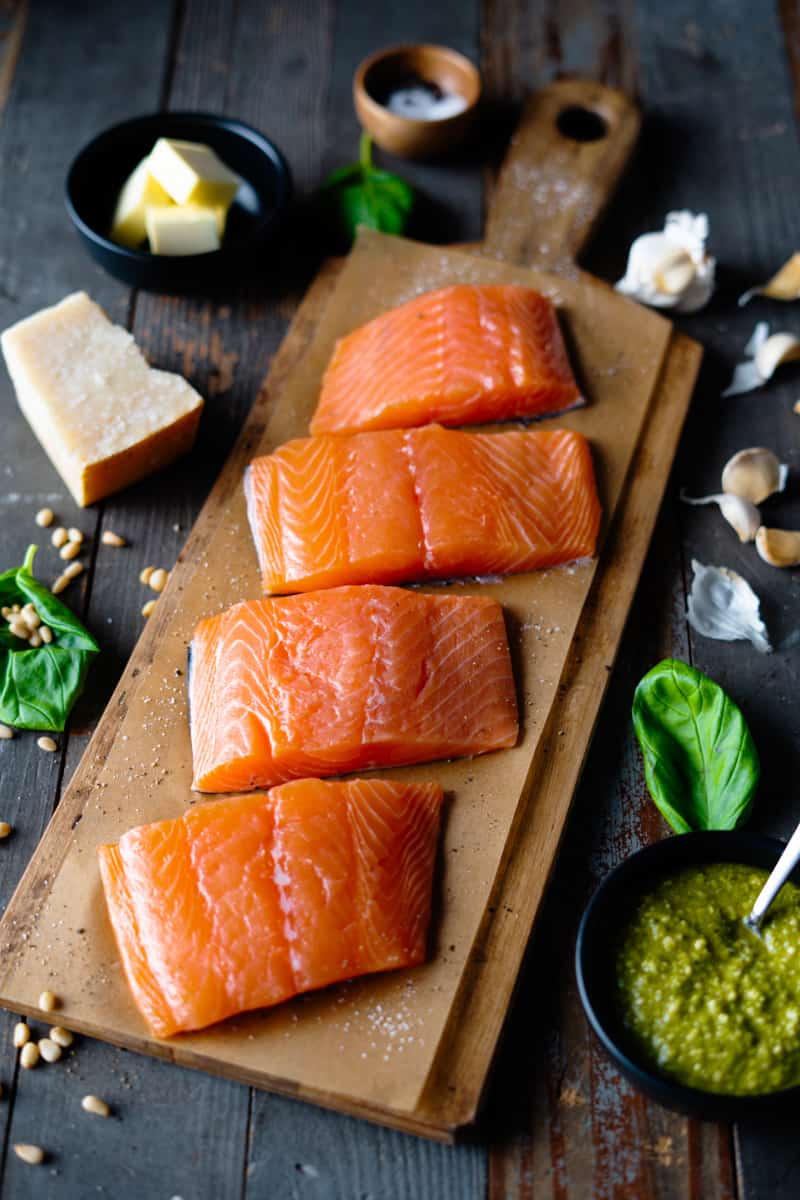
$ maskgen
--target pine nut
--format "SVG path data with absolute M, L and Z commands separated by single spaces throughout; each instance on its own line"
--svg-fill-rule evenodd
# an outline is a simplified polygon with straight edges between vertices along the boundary
M 44 1160 L 44 1152 L 41 1147 L 31 1144 L 20 1144 L 14 1144 L 13 1149 L 17 1157 L 30 1165 L 40 1165 Z
M 84 539 L 84 535 L 82 531 L 74 527 L 70 527 L 67 531 L 68 538 L 70 542 L 77 542 L 78 544 L 82 543 Z
M 148 618 L 153 612 L 157 602 L 154 598 L 145 603 L 141 610 L 142 617 Z
M 21 616 L 30 629 L 35 629 L 39 627 L 41 623 L 41 619 L 38 613 L 32 603 L 28 603 L 21 609 Z
M 51 590 L 54 594 L 58 594 L 65 589 L 72 580 L 82 573 L 85 568 L 83 563 L 79 562 L 72 562 L 64 571 L 53 584 Z
M 63 527 L 60 526 L 54 530 L 51 536 L 52 545 L 57 548 L 61 548 L 68 540 L 68 535 L 67 530 Z
M 11 824 L 5 821 L 0 821 L 0 840 L 3 840 L 10 836 L 12 829 Z
M 39 648 L 42 644 L 42 639 L 40 634 L 34 630 L 28 639 L 30 648 Z
M 81 1102 L 81 1106 L 84 1111 L 104 1118 L 110 1116 L 110 1109 L 108 1104 L 104 1100 L 94 1095 L 90 1094 L 83 1097 Z
M 38 631 L 43 644 L 50 644 L 53 640 L 53 634 L 51 629 L 46 625 L 41 625 Z
M 23 640 L 27 640 L 30 634 L 30 630 L 24 620 L 20 616 L 16 616 L 9 622 L 9 628 L 12 635 Z
M 20 1054 L 20 1063 L 23 1068 L 27 1070 L 33 1069 L 37 1064 L 39 1060 L 39 1049 L 36 1043 L 28 1040 L 22 1047 Z
M 162 568 L 156 568 L 149 577 L 149 585 L 152 590 L 160 593 L 166 585 L 168 578 L 168 572 Z
M 102 535 L 101 539 L 102 543 L 109 546 L 120 547 L 127 545 L 126 539 L 123 537 L 110 530 L 105 530 Z
M 59 551 L 60 559 L 69 561 L 76 558 L 81 552 L 82 546 L 80 541 L 69 540 Z
M 72 1032 L 65 1028 L 59 1026 L 51 1028 L 49 1037 L 54 1043 L 63 1048 L 66 1048 L 72 1045 L 74 1038 Z
M 37 746 L 42 750 L 51 753 L 57 751 L 58 746 L 55 740 L 48 736 L 42 736 L 37 739 Z
M 35 516 L 35 521 L 38 526 L 43 527 L 47 527 L 51 525 L 54 519 L 54 512 L 49 508 L 45 507 L 38 511 Z
M 11 609 L 11 613 L 13 614 L 17 614 L 21 611 L 20 609 L 20 605 L 18 604 L 14 604 Z
M 7 606 L 3 606 L 0 610 L 0 614 L 3 618 L 7 620 L 11 617 L 12 613 L 11 608 Z
M 151 577 L 155 571 L 154 567 L 147 566 L 140 572 L 139 579 L 142 584 L 147 585 L 150 581 Z
M 0 739 L 5 740 L 11 740 L 15 735 L 14 730 L 5 724 L 0 723 Z
M 48 1063 L 55 1063 L 62 1057 L 62 1049 L 57 1043 L 49 1038 L 46 1037 L 39 1040 L 38 1045 L 40 1054 L 43 1060 Z
M 56 995 L 50 990 L 43 990 L 40 994 L 38 1001 L 38 1007 L 42 1010 L 48 1012 L 52 1011 L 57 1007 L 58 1003 Z
M 30 1030 L 28 1025 L 23 1021 L 15 1024 L 12 1038 L 14 1047 L 19 1049 L 25 1045 L 30 1039 Z

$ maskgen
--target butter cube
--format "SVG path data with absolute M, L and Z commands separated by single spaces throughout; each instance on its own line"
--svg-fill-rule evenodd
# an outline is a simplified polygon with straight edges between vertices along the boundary
M 171 205 L 170 197 L 149 171 L 149 155 L 139 163 L 125 183 L 120 193 L 113 218 L 110 236 L 112 241 L 130 248 L 135 248 L 143 242 L 146 236 L 145 215 L 147 205 Z
M 9 327 L 0 338 L 0 345 L 24 415 L 78 504 L 85 506 L 152 473 L 187 451 L 194 441 L 203 405 L 202 397 L 179 375 L 151 368 L 128 331 L 110 321 L 100 307 L 81 291 Z
M 215 205 L 230 205 L 240 184 L 239 177 L 225 166 L 210 147 L 203 144 L 164 138 L 159 138 L 150 154 L 150 172 L 176 204 Z
M 148 206 L 146 213 L 146 227 L 151 253 L 176 256 L 206 253 L 220 248 L 218 208 L 210 206 L 184 205 Z

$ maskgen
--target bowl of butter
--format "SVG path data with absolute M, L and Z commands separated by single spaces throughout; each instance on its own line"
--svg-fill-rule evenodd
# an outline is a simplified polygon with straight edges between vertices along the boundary
M 211 114 L 178 112 L 153 114 L 128 120 L 101 133 L 77 154 L 66 179 L 66 203 L 70 217 L 91 256 L 111 274 L 132 286 L 158 292 L 196 291 L 255 273 L 259 267 L 262 251 L 280 227 L 292 196 L 289 168 L 279 148 L 262 133 L 241 121 Z

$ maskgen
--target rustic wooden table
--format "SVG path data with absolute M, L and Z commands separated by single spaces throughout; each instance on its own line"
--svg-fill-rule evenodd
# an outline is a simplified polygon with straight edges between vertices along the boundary
M 687 509 L 676 500 L 680 485 L 698 494 L 717 490 L 720 466 L 735 449 L 764 443 L 798 466 L 797 373 L 787 369 L 763 392 L 729 401 L 719 395 L 757 316 L 798 332 L 797 309 L 768 303 L 738 311 L 735 296 L 769 274 L 798 246 L 797 201 L 800 180 L 795 111 L 800 93 L 800 9 L 796 2 L 612 0 L 504 0 L 369 5 L 353 0 L 140 0 L 136 3 L 4 0 L 0 13 L 0 327 L 83 287 L 132 332 L 157 364 L 184 372 L 209 400 L 200 441 L 190 460 L 86 513 L 77 511 L 17 410 L 6 374 L 2 376 L 0 565 L 17 563 L 35 532 L 32 515 L 45 503 L 96 540 L 105 527 L 125 532 L 132 547 L 69 593 L 104 646 L 59 755 L 45 755 L 28 736 L 2 745 L 0 816 L 16 828 L 0 853 L 0 903 L 10 897 L 141 629 L 139 567 L 172 563 L 228 451 L 315 263 L 315 229 L 301 212 L 279 258 L 265 259 L 259 283 L 206 301 L 133 294 L 91 264 L 69 227 L 61 198 L 70 157 L 89 137 L 112 122 L 162 106 L 227 112 L 260 126 L 285 149 L 301 199 L 334 167 L 353 157 L 358 134 L 349 91 L 354 65 L 375 47 L 412 38 L 452 44 L 481 64 L 488 100 L 474 150 L 447 164 L 401 168 L 424 194 L 422 237 L 445 241 L 477 240 L 488 188 L 522 97 L 559 74 L 582 73 L 639 96 L 646 115 L 640 150 L 584 264 L 605 279 L 621 275 L 628 242 L 676 207 L 708 211 L 719 268 L 719 290 L 707 310 L 678 324 L 708 349 L 690 417 L 548 897 L 523 974 L 481 1125 L 470 1145 L 443 1147 L 81 1039 L 60 1065 L 19 1074 L 10 1040 L 13 1015 L 0 1014 L 3 1196 L 219 1199 L 233 1197 L 452 1200 L 611 1197 L 772 1198 L 800 1195 L 800 1155 L 795 1113 L 734 1128 L 685 1120 L 647 1102 L 622 1080 L 593 1042 L 579 1008 L 572 972 L 573 939 L 581 908 L 599 879 L 623 856 L 666 832 L 646 793 L 628 716 L 633 686 L 648 667 L 668 653 L 686 658 L 715 677 L 744 707 L 762 754 L 763 780 L 752 825 L 785 835 L 798 818 L 790 787 L 800 772 L 800 719 L 794 693 L 798 668 L 797 573 L 769 569 L 707 509 Z M 686 586 L 692 558 L 740 569 L 761 594 L 776 653 L 764 658 L 747 646 L 696 639 L 684 621 Z M 89 1090 L 109 1098 L 116 1115 L 106 1123 L 83 1116 L 78 1099 Z M 798 525 L 797 483 L 771 503 L 775 525 Z M 9 1152 L 21 1140 L 48 1148 L 48 1164 L 30 1168 Z

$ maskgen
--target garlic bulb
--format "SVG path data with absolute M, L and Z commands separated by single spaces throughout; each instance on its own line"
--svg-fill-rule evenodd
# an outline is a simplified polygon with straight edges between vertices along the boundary
M 722 516 L 734 529 L 743 543 L 753 541 L 761 522 L 760 513 L 753 503 L 736 495 L 724 493 L 710 495 L 705 497 L 693 498 L 681 492 L 680 498 L 685 502 L 692 505 L 704 505 L 715 503 L 719 506 Z
M 755 447 L 740 451 L 728 461 L 723 469 L 721 483 L 723 492 L 745 499 L 753 505 L 759 504 L 773 494 L 784 490 L 788 474 L 788 465 L 780 463 L 776 455 L 769 449 L 762 447 Z
M 783 568 L 800 565 L 800 532 L 767 528 L 762 526 L 758 530 L 755 538 L 757 551 L 762 559 L 770 565 Z
M 750 586 L 738 573 L 723 567 L 706 566 L 693 559 L 692 566 L 694 574 L 687 606 L 687 619 L 694 630 L 704 636 L 718 640 L 732 641 L 747 639 L 761 653 L 770 653 L 771 647 L 766 628 L 760 616 L 760 602 Z
M 630 248 L 625 275 L 615 285 L 616 290 L 652 307 L 673 309 L 678 312 L 694 312 L 706 305 L 713 291 L 716 265 L 715 259 L 707 255 L 705 245 L 708 235 L 708 219 L 706 214 L 694 214 L 688 211 L 667 213 L 664 230 L 642 235 L 633 242 Z

